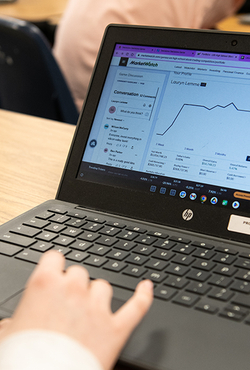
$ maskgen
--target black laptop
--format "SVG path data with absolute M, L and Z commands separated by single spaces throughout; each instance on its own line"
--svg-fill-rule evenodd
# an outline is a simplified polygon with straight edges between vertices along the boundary
M 80 264 L 88 269 L 91 279 L 104 278 L 112 284 L 114 289 L 113 309 L 115 310 L 132 295 L 133 290 L 141 279 L 150 278 L 155 284 L 155 299 L 150 311 L 131 337 L 120 357 L 120 362 L 131 366 L 154 370 L 209 370 L 234 369 L 249 370 L 250 362 L 250 86 L 250 35 L 192 30 L 111 25 L 107 28 L 99 54 L 85 103 L 82 111 L 56 198 L 47 202 L 0 227 L 0 317 L 9 317 L 18 303 L 27 279 L 37 263 L 42 253 L 54 248 L 65 255 L 67 265 Z

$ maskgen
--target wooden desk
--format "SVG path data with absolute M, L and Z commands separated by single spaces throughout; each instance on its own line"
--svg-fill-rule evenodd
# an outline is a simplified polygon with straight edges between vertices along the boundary
M 47 21 L 54 24 L 57 24 L 63 13 L 66 7 L 68 0 L 17 0 L 16 2 L 9 4 L 0 4 L 0 15 L 10 16 L 13 17 L 29 21 L 37 22 L 40 21 Z
M 33 117 L 11 112 L 0 110 L 0 224 L 1 224 L 48 199 L 54 199 L 71 142 L 75 127 L 70 125 L 44 119 Z
M 236 15 L 227 18 L 218 23 L 217 22 L 216 28 L 219 30 L 225 31 L 242 32 L 250 32 L 250 25 L 242 24 L 240 23 L 240 19 L 239 21 L 241 15 Z

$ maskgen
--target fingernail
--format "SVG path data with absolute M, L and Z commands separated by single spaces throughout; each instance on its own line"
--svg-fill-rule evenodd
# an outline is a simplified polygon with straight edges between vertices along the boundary
M 154 286 L 152 281 L 148 279 L 144 280 L 142 283 L 144 288 L 151 291 L 153 290 L 153 286 Z

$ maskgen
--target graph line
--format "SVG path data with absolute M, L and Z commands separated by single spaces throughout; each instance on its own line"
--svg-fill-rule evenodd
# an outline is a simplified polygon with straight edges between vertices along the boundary
M 158 133 L 155 135 L 164 136 L 174 124 L 181 113 L 186 106 L 196 107 L 203 108 L 209 111 L 219 107 L 220 108 L 225 109 L 229 107 L 229 106 L 233 106 L 237 111 L 241 112 L 245 112 L 250 113 L 250 110 L 239 109 L 233 102 L 230 103 L 224 106 L 220 105 L 216 105 L 210 108 L 205 106 L 206 105 L 200 105 L 184 103 L 177 114 L 170 126 L 162 133 Z

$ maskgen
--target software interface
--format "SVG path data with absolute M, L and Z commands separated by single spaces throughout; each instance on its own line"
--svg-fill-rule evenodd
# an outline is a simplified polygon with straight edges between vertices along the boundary
M 111 184 L 115 177 L 124 186 L 136 186 L 144 191 L 157 192 L 163 195 L 176 196 L 194 201 L 238 208 L 250 200 L 250 147 L 249 143 L 250 131 L 250 57 L 245 55 L 192 50 L 168 49 L 117 44 L 115 49 L 106 81 L 82 160 L 79 177 L 95 182 L 95 173 L 103 173 L 102 180 Z

